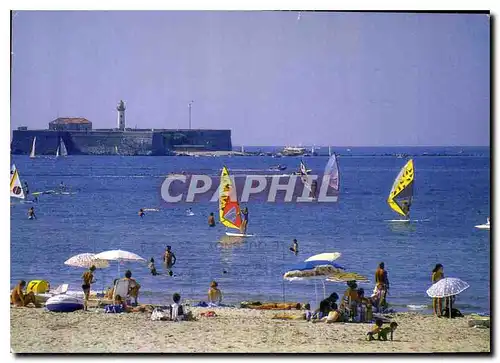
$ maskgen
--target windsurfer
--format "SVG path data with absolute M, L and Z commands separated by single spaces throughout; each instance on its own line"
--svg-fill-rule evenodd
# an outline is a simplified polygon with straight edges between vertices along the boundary
M 61 181 L 60 185 L 59 186 L 61 192 L 65 191 L 66 188 L 63 182 Z
M 242 220 L 241 229 L 240 229 L 243 234 L 246 234 L 248 223 L 248 209 L 246 206 L 241 213 Z
M 25 180 L 24 185 L 24 190 L 26 197 L 27 199 L 29 195 L 29 189 L 28 184 Z
M 410 206 L 409 202 L 405 200 L 402 204 L 402 210 L 406 217 L 409 219 L 410 215 Z
M 315 199 L 317 198 L 317 193 L 316 195 L 317 187 L 317 181 L 315 180 L 314 179 L 311 183 L 311 190 L 312 198 Z
M 208 225 L 211 227 L 215 227 L 216 224 L 215 223 L 214 213 L 212 212 L 211 212 L 208 218 Z
M 138 213 L 138 214 L 142 219 L 145 214 L 143 208 L 141 208 Z

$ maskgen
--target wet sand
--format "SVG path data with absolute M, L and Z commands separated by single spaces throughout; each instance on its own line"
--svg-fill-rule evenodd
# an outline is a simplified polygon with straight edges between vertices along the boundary
M 107 353 L 130 352 L 244 352 L 383 352 L 490 352 L 490 329 L 468 327 L 471 317 L 448 319 L 413 313 L 399 313 L 391 316 L 399 325 L 392 341 L 366 341 L 366 333 L 374 324 L 337 323 L 333 324 L 313 323 L 302 320 L 285 320 L 271 319 L 276 314 L 299 314 L 293 311 L 270 311 L 221 308 L 217 309 L 199 308 L 188 308 L 198 320 L 181 322 L 151 321 L 149 313 L 104 314 L 101 309 L 92 309 L 87 312 L 53 313 L 43 309 L 11 307 L 11 350 L 17 353 L 70 353 L 93 352 Z M 201 317 L 199 313 L 214 310 L 218 316 L 211 318 Z

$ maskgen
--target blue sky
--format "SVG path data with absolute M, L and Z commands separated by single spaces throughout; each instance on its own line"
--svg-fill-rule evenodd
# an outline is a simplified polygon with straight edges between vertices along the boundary
M 127 126 L 146 128 L 186 128 L 188 124 L 188 102 L 193 99 L 192 128 L 221 128 L 233 130 L 233 144 L 258 145 L 310 144 L 340 146 L 456 145 L 490 145 L 490 19 L 487 15 L 446 14 L 335 13 L 295 12 L 141 11 L 30 12 L 20 11 L 13 18 L 13 50 L 11 130 L 25 124 L 30 128 L 46 128 L 49 121 L 59 116 L 87 117 L 98 128 L 116 127 L 116 104 L 122 98 L 127 104 Z

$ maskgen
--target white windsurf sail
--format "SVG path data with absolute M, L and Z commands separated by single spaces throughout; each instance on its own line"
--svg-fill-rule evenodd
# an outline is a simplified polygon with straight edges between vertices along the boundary
M 24 199 L 25 199 L 25 195 L 22 186 L 18 172 L 14 164 L 13 164 L 11 168 L 10 192 L 10 196 L 15 198 Z
M 30 158 L 35 158 L 36 156 L 35 152 L 36 144 L 36 135 L 33 140 L 32 146 L 30 154 Z
M 56 150 L 56 156 L 55 154 L 56 158 L 59 157 L 59 148 L 60 150 L 59 145 Z
M 325 167 L 324 174 L 325 176 L 329 175 L 329 187 L 333 188 L 336 192 L 339 192 L 340 183 L 340 179 L 338 163 L 337 158 L 335 152 L 329 159 Z
M 67 149 L 63 139 L 61 137 L 60 142 L 60 146 L 58 147 L 58 151 L 60 148 L 60 156 L 64 156 L 63 157 L 68 155 Z

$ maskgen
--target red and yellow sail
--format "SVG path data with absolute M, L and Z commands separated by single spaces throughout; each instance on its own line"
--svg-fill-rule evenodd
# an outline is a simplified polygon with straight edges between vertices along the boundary
M 238 203 L 234 186 L 232 181 L 229 175 L 228 169 L 224 166 L 222 170 L 220 183 L 219 190 L 219 214 L 220 222 L 225 226 L 229 228 L 240 229 L 242 222 L 239 203 Z

